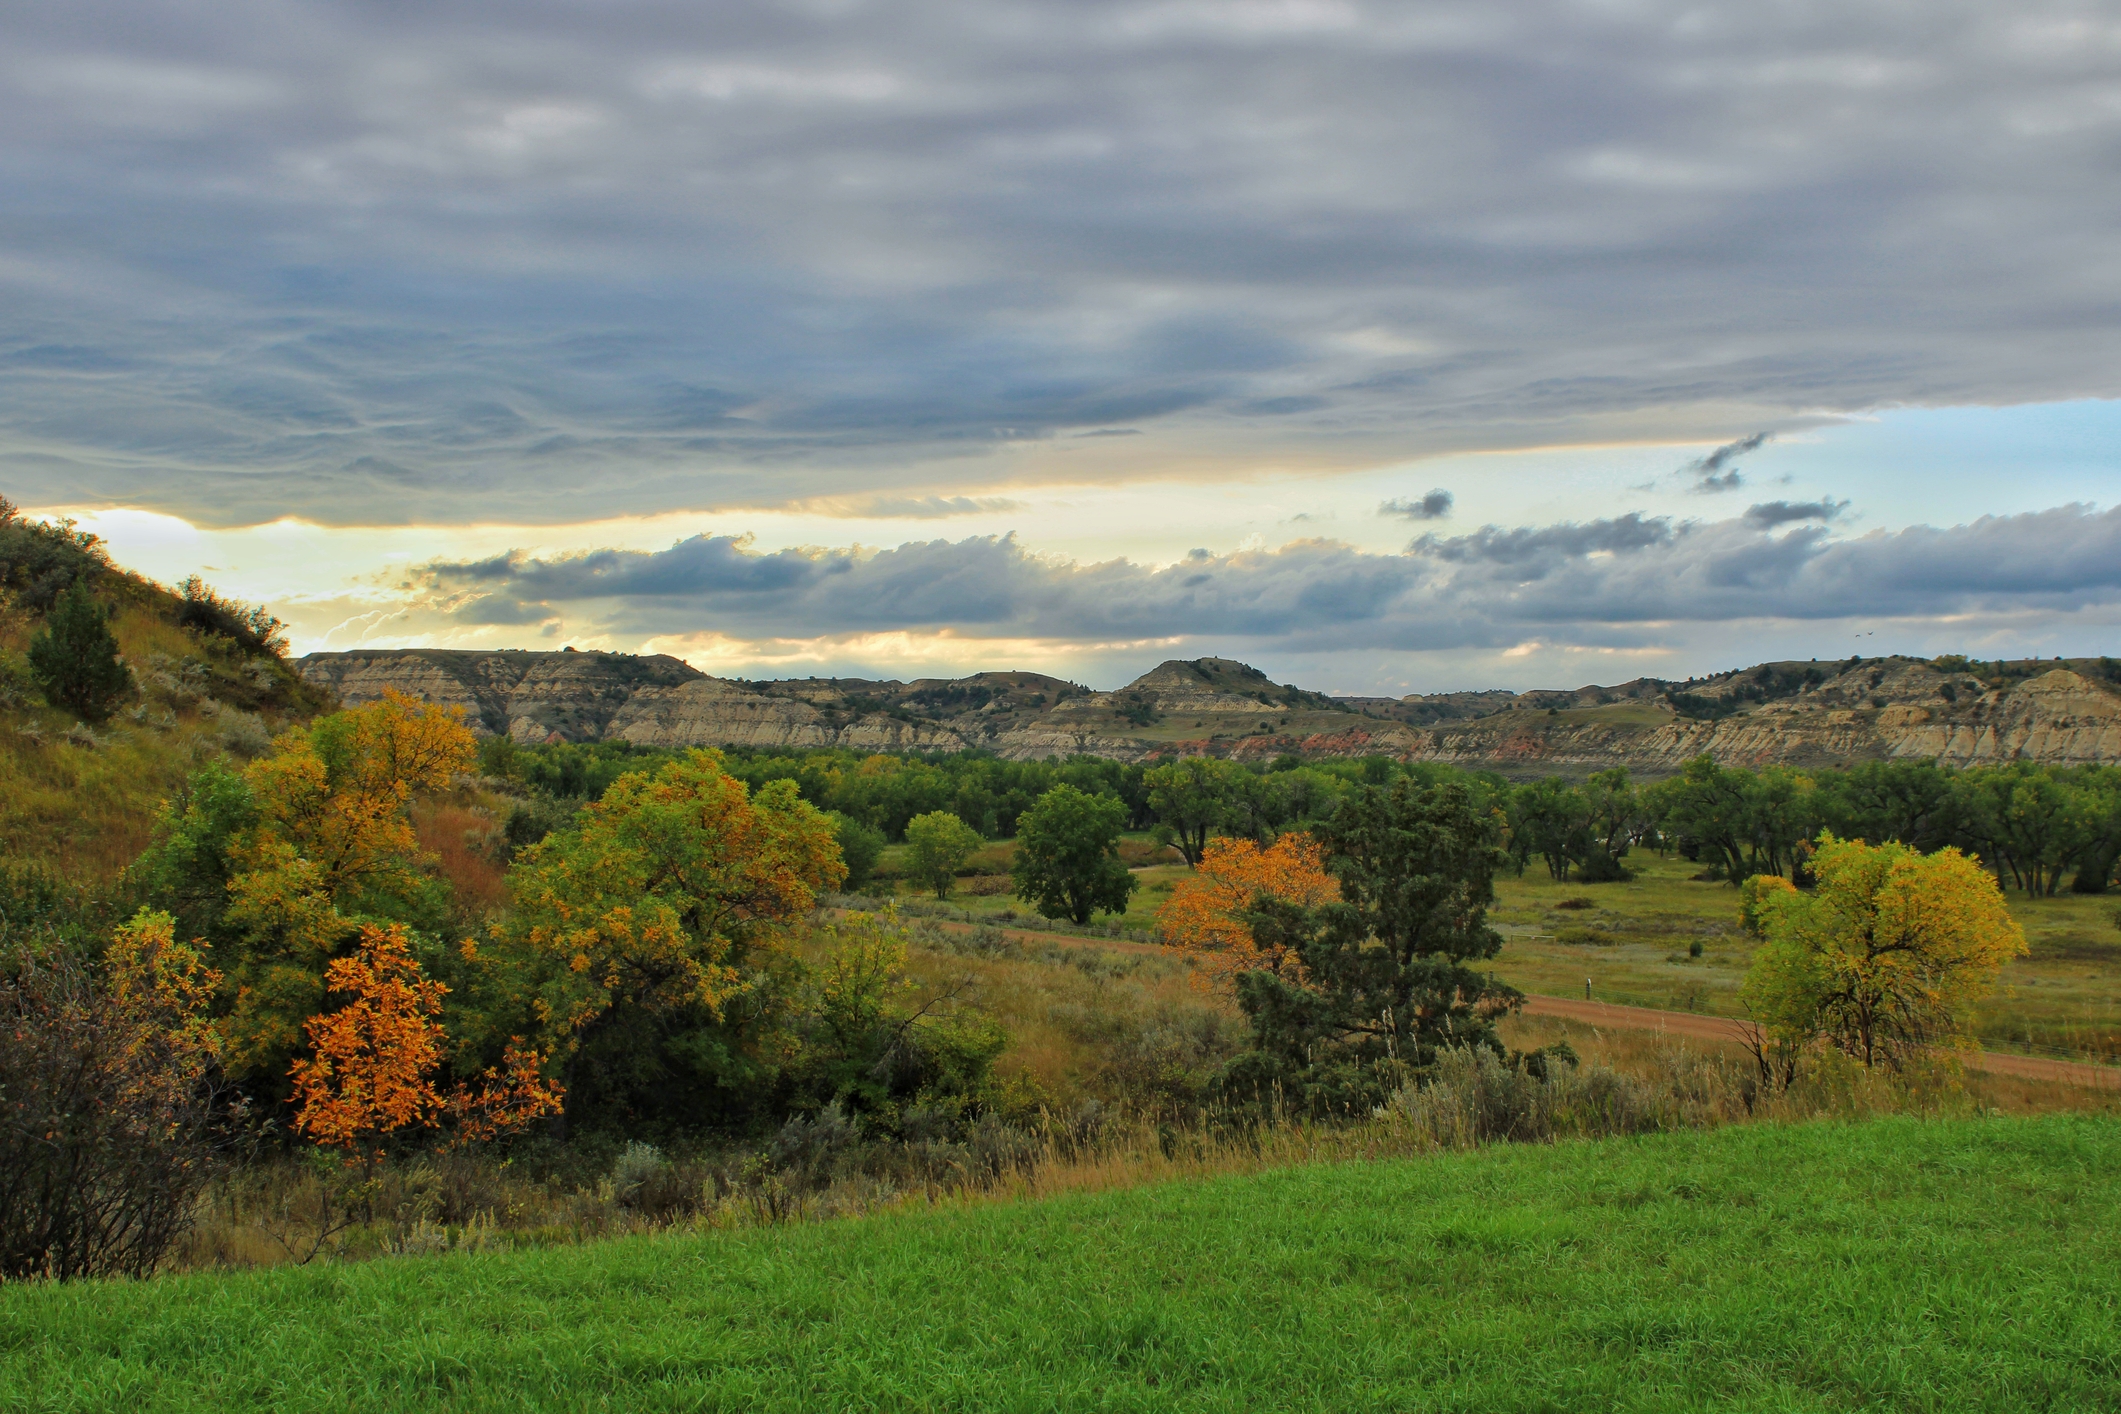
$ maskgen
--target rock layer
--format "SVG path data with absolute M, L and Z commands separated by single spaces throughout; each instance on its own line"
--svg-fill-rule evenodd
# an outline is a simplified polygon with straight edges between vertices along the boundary
M 1014 760 L 1085 754 L 1132 761 L 1201 752 L 1248 760 L 1382 755 L 1499 770 L 1511 775 L 1572 774 L 1624 766 L 1644 776 L 1665 775 L 1702 753 L 1727 764 L 1821 766 L 1895 757 L 1931 757 L 1958 766 L 2020 760 L 2057 764 L 2121 761 L 2121 702 L 2104 664 L 1995 666 L 1986 675 L 1954 660 L 1889 659 L 1820 664 L 1773 664 L 1678 685 L 1651 680 L 1561 692 L 1440 694 L 1399 699 L 1337 698 L 1274 682 L 1247 665 L 1217 658 L 1167 662 L 1115 692 L 1098 692 L 1036 673 L 989 672 L 958 680 L 807 679 L 754 683 L 708 677 L 675 658 L 567 652 L 372 650 L 309 655 L 299 665 L 305 678 L 355 704 L 394 691 L 463 708 L 474 729 L 526 742 L 615 740 L 652 748 L 712 745 L 770 748 L 838 747 L 865 752 L 987 750 Z

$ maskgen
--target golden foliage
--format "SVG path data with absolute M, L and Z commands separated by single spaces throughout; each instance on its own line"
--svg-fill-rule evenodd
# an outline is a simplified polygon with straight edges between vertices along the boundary
M 1251 840 L 1221 838 L 1206 845 L 1193 876 L 1181 881 L 1158 913 L 1159 939 L 1196 962 L 1195 983 L 1204 987 L 1230 988 L 1241 973 L 1270 970 L 1292 981 L 1301 981 L 1300 963 L 1286 946 L 1262 947 L 1244 917 L 1264 899 L 1276 899 L 1308 909 L 1338 898 L 1338 884 L 1324 867 L 1324 848 L 1307 833 L 1285 834 L 1264 850 Z
M 548 964 L 537 1008 L 557 1047 L 570 1047 L 584 1030 L 621 1003 L 656 1012 L 697 1005 L 714 1017 L 747 986 L 742 965 L 746 948 L 777 946 L 779 929 L 811 912 L 818 891 L 835 887 L 845 875 L 830 821 L 800 798 L 792 781 L 775 781 L 751 794 L 743 782 L 727 774 L 718 753 L 702 750 L 672 762 L 655 775 L 627 774 L 582 813 L 580 825 L 527 850 L 511 876 L 516 941 Z
M 129 1113 L 155 1116 L 153 1123 L 172 1134 L 182 1120 L 185 1099 L 221 1056 L 221 1039 L 206 1014 L 222 975 L 208 967 L 197 947 L 175 941 L 173 919 L 166 913 L 145 909 L 117 928 L 105 952 L 106 983 L 124 1059 L 120 1101 Z
M 1821 1037 L 1869 1065 L 1914 1047 L 1967 1044 L 1974 1005 L 1991 992 L 2002 965 L 2028 950 L 2022 931 L 2010 915 L 1993 875 L 1952 847 L 1925 855 L 1902 845 L 1840 841 L 1827 833 L 1809 864 L 1818 886 L 1808 895 L 1787 887 L 1760 892 L 1756 906 L 1763 942 L 1740 994 L 1770 1039 L 1788 1052 Z
M 558 1111 L 562 1093 L 539 1075 L 540 1055 L 511 1042 L 498 1068 L 488 1068 L 477 1087 L 459 1085 L 445 1097 L 433 1083 L 446 1037 L 437 1017 L 448 987 L 425 977 L 402 926 L 363 928 L 358 953 L 330 963 L 326 986 L 351 998 L 341 1009 L 311 1017 L 304 1025 L 313 1049 L 310 1058 L 297 1058 L 290 1067 L 297 1104 L 295 1128 L 321 1145 L 371 1150 L 400 1134 L 454 1122 L 459 1142 L 483 1140 L 520 1129 L 537 1117 Z
M 355 926 L 340 911 L 347 896 L 364 891 L 409 893 L 420 886 L 424 858 L 408 808 L 417 795 L 440 790 L 473 765 L 476 745 L 457 708 L 437 707 L 388 691 L 382 700 L 324 717 L 308 730 L 284 733 L 274 754 L 245 768 L 244 778 L 257 808 L 257 824 L 231 845 L 227 919 L 247 936 L 233 1007 L 223 1022 L 231 1068 L 238 1074 L 270 1073 L 301 1044 L 300 1023 L 323 1003 L 325 962 L 341 949 Z

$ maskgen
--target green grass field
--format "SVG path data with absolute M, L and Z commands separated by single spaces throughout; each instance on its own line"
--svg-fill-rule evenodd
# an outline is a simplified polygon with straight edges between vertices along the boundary
M 0 1287 L 0 1407 L 10 1410 L 1215 1410 L 2080 1410 L 2121 1408 L 2121 1269 L 2114 1260 L 2121 1223 L 2121 1122 L 2076 1117 L 1736 1127 L 1633 1141 L 1506 1147 L 1408 1162 L 1347 1165 L 779 1229 L 125 1283 Z

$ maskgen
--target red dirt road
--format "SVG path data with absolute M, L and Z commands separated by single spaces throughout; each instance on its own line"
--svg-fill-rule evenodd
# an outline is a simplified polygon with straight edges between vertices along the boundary
M 1745 1037 L 1742 1023 L 1726 1018 L 1551 996 L 1530 996 L 1524 1009 L 1527 1014 L 1556 1017 L 1608 1028 L 1661 1031 L 1690 1038 L 1739 1042 Z M 1971 1067 L 1992 1073 L 2099 1088 L 2121 1088 L 2121 1068 L 1984 1050 L 1971 1053 L 1967 1058 Z

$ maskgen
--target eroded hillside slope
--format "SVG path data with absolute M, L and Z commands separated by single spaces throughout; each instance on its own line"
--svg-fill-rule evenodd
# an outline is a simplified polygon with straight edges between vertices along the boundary
M 1512 774 L 1579 773 L 1619 766 L 1657 776 L 1704 752 L 1727 764 L 1822 765 L 1897 756 L 1929 756 L 1962 766 L 2021 759 L 2057 765 L 2121 760 L 2121 671 L 2109 660 L 1976 664 L 1953 658 L 1776 663 L 1680 684 L 1651 679 L 1565 691 L 1452 693 L 1391 698 L 1338 698 L 1275 682 L 1245 664 L 1214 658 L 1168 661 L 1114 692 L 1099 692 L 1034 672 L 987 672 L 956 680 L 801 679 L 754 683 L 710 677 L 673 658 L 570 652 L 364 650 L 310 655 L 299 662 L 305 679 L 355 704 L 392 689 L 463 706 L 477 728 L 523 740 L 623 740 L 644 746 L 840 747 L 873 751 L 986 749 L 1015 760 L 1082 753 L 1127 760 L 1201 752 L 1257 761 L 1286 753 L 1317 757 L 1381 755 L 1495 768 Z

